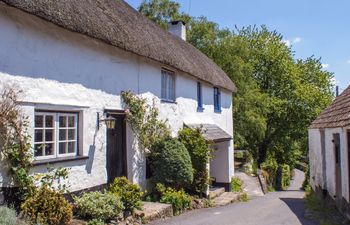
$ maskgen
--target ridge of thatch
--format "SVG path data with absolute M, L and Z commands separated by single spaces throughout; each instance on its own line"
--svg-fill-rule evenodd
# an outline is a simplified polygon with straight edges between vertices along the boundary
M 17 8 L 46 20 L 71 31 L 80 33 L 100 40 L 106 43 L 141 56 L 154 60 L 189 74 L 201 80 L 207 81 L 215 86 L 224 88 L 232 91 L 236 91 L 235 85 L 222 69 L 200 51 L 180 38 L 172 35 L 142 15 L 122 0 L 21 0 L 0 0 L 11 6 Z
M 344 127 L 350 125 L 350 86 L 345 90 L 344 90 L 342 94 L 341 94 L 333 101 L 331 105 L 324 110 L 312 123 L 310 127 L 310 129 L 320 129 L 327 128 Z

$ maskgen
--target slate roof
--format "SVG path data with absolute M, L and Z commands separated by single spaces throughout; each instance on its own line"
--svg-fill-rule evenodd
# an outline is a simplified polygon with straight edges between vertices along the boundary
M 312 129 L 331 128 L 340 127 L 344 127 L 350 125 L 350 86 L 345 90 L 337 97 L 336 98 L 329 107 L 328 107 L 314 120 L 309 128 Z
M 232 136 L 226 132 L 218 126 L 214 124 L 186 124 L 187 127 L 193 128 L 197 128 L 201 127 L 203 130 L 203 135 L 206 140 L 215 142 L 216 143 L 221 142 L 228 141 L 232 139 Z
M 159 27 L 159 26 L 142 15 L 122 0 L 0 0 L 0 1 L 46 20 L 71 31 L 86 35 L 140 56 L 148 58 L 182 71 L 199 79 L 210 83 L 216 86 L 235 92 L 236 88 L 234 84 L 221 68 L 205 55 L 193 46 L 180 38 L 173 35 Z

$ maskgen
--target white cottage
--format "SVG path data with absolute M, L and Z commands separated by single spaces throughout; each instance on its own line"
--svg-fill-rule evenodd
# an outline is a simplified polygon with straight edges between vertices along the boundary
M 69 178 L 72 191 L 76 191 L 101 186 L 119 176 L 125 176 L 133 182 L 145 187 L 147 183 L 145 157 L 137 149 L 131 129 L 124 121 L 125 114 L 120 95 L 122 91 L 130 90 L 147 98 L 154 98 L 162 119 L 167 119 L 174 135 L 186 124 L 193 125 L 204 124 L 212 132 L 207 134 L 207 138 L 214 141 L 215 157 L 210 164 L 210 175 L 215 178 L 217 185 L 228 187 L 233 175 L 233 145 L 232 94 L 235 90 L 235 86 L 227 75 L 211 60 L 191 45 L 185 41 L 185 26 L 181 21 L 169 24 L 171 34 L 165 31 L 139 13 L 122 0 L 57 0 L 53 1 L 41 0 L 0 0 L 0 87 L 6 84 L 16 84 L 24 93 L 20 100 L 21 107 L 30 121 L 30 131 L 35 159 L 32 173 L 45 172 L 49 162 L 52 166 L 71 168 Z M 115 130 L 108 130 L 103 123 L 98 125 L 98 117 L 105 118 L 107 113 L 117 120 Z M 6 171 L 0 169 L 0 185 L 5 188 L 10 186 Z M 40 149 L 41 144 L 46 148 Z
M 350 87 L 348 87 L 341 95 L 336 98 L 330 106 L 323 111 L 317 119 L 313 122 L 309 128 L 309 150 L 310 172 L 310 182 L 312 188 L 319 196 L 335 202 L 342 212 L 343 212 L 350 218 L 350 184 L 349 180 L 350 176 L 350 95 Z

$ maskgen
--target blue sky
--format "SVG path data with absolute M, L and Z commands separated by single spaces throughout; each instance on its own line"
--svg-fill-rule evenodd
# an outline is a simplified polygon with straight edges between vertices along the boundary
M 217 23 L 222 27 L 234 29 L 235 25 L 239 27 L 251 25 L 260 25 L 265 24 L 270 29 L 274 29 L 282 34 L 286 43 L 291 44 L 297 58 L 305 58 L 312 55 L 316 57 L 321 57 L 325 69 L 334 73 L 335 79 L 341 90 L 345 89 L 350 83 L 350 15 L 349 11 L 350 7 L 350 0 L 296 0 L 292 1 L 278 0 L 205 0 L 176 0 L 182 5 L 182 10 L 188 13 L 192 16 L 206 16 L 208 19 Z M 136 9 L 142 0 L 125 0 Z

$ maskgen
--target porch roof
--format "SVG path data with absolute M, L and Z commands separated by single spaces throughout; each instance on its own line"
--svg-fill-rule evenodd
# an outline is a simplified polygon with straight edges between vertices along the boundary
M 202 128 L 204 138 L 209 141 L 213 141 L 215 143 L 221 142 L 228 141 L 232 140 L 232 136 L 215 124 L 185 124 L 185 126 L 192 128 Z

